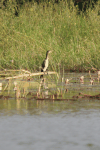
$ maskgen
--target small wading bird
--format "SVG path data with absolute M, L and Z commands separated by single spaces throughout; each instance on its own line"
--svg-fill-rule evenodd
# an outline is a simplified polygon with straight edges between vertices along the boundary
M 46 57 L 42 64 L 42 67 L 41 72 L 46 72 L 46 71 L 48 67 L 49 61 L 48 63 L 49 57 L 48 58 L 49 53 L 51 53 L 50 49 L 49 51 L 46 52 Z M 41 75 L 40 78 L 43 78 L 43 75 Z

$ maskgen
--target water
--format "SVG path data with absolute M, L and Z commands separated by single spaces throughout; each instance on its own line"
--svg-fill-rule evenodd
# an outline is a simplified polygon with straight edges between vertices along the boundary
M 44 101 L 37 100 L 31 99 L 33 100 L 21 99 L 16 100 L 13 98 L 9 98 L 11 99 L 0 99 L 0 149 L 3 150 L 7 150 L 5 149 L 12 150 L 28 150 L 26 149 L 33 150 L 69 150 L 100 150 L 100 101 L 95 99 L 95 100 L 84 99 L 76 101 L 54 101 L 42 100 Z M 76 85 L 71 86 L 72 82 L 71 84 L 67 85 L 67 88 L 72 90 L 73 89 L 78 91 L 79 93 L 78 89 L 82 89 L 82 92 L 87 92 L 86 87 L 87 88 L 86 84 L 82 85 L 80 85 L 80 87 L 78 82 L 76 87 Z M 95 92 L 99 91 L 99 85 L 95 84 L 88 89 L 89 90 L 95 93 Z
M 0 110 L 0 149 L 5 150 L 5 149 L 24 150 L 28 150 L 26 149 L 33 150 L 33 149 L 37 150 L 41 149 L 42 150 L 66 150 L 66 149 L 70 150 L 74 149 L 75 150 L 95 150 L 93 149 L 99 150 L 100 148 L 100 103 L 98 102 L 80 102 L 80 104 L 77 103 L 79 102 L 53 102 L 55 103 L 49 102 L 44 102 L 46 101 L 39 102 L 36 106 L 36 102 L 32 101 L 28 101 L 27 104 L 28 106 L 26 110 L 26 106 L 24 103 L 20 105 L 20 107 L 14 104 L 8 108 Z M 30 104 L 34 104 L 33 106 Z M 15 100 L 14 103 L 16 103 Z M 9 104 L 9 99 L 8 102 Z

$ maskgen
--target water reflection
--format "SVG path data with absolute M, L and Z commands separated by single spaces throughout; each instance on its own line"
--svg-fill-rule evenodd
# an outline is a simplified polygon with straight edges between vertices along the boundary
M 96 110 L 100 109 L 100 101 L 95 100 L 91 101 L 90 100 L 74 101 L 53 101 L 41 100 L 43 101 L 37 100 L 38 101 L 34 100 L 20 99 L 14 100 L 16 99 L 11 99 L 9 100 L 0 100 L 0 114 L 3 115 L 7 115 L 7 113 L 11 115 L 16 114 L 24 115 L 29 114 L 33 115 L 36 114 L 41 114 L 43 112 L 50 114 L 61 113 L 64 111 L 69 112 L 77 112 L 81 110 L 82 109 L 87 109 L 85 110 L 92 109 L 98 109 Z

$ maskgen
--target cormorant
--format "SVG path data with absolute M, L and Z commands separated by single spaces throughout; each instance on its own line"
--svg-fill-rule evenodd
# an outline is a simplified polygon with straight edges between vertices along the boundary
M 49 57 L 48 56 L 50 52 L 51 54 L 51 50 L 48 50 L 46 53 L 46 57 L 42 64 L 42 67 L 41 72 L 45 72 L 47 70 L 49 62 L 48 63 Z M 39 77 L 42 78 L 44 76 L 42 75 Z

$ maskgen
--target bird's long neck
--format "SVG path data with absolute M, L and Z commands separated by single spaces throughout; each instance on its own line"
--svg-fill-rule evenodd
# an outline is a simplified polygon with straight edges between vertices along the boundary
M 49 56 L 47 52 L 46 59 L 48 59 L 48 55 Z

